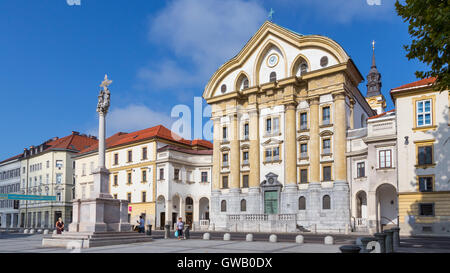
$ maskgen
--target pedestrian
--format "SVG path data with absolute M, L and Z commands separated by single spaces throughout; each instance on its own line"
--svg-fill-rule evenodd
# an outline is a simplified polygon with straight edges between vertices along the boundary
M 61 216 L 56 223 L 55 227 L 56 226 L 57 235 L 58 234 L 62 234 L 62 233 L 64 230 L 64 221 L 63 223 Z
M 176 223 L 178 235 L 178 240 L 179 240 L 183 239 L 181 237 L 183 236 L 184 239 L 183 228 L 184 230 L 184 222 L 182 221 L 182 217 L 179 217 L 178 220 L 178 222 Z
M 145 233 L 145 221 L 142 216 L 142 215 L 138 217 L 140 218 L 139 221 L 137 221 L 139 225 L 139 228 L 138 229 L 139 233 Z

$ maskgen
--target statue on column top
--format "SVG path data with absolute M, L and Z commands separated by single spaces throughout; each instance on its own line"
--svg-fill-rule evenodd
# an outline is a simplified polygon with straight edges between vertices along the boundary
M 99 95 L 98 98 L 97 112 L 100 113 L 106 114 L 108 111 L 110 104 L 110 92 L 108 88 L 108 87 L 112 82 L 112 81 L 108 79 L 106 73 L 104 79 L 104 80 L 100 86 L 101 87 L 103 87 L 103 90 L 101 90 Z

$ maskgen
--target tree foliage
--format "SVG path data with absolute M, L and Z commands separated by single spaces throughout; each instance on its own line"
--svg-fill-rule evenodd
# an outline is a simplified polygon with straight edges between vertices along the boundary
M 408 53 L 406 56 L 409 60 L 416 58 L 420 61 L 425 63 L 432 68 L 428 71 L 416 71 L 416 76 L 422 79 L 430 77 L 436 77 L 435 89 L 441 91 L 447 89 L 450 85 L 450 73 L 448 64 L 450 57 L 449 45 L 450 37 L 450 0 L 405 0 L 404 6 L 397 0 L 395 5 L 398 15 L 402 17 L 404 21 L 409 23 L 409 32 L 413 39 L 411 45 L 405 45 L 404 47 Z

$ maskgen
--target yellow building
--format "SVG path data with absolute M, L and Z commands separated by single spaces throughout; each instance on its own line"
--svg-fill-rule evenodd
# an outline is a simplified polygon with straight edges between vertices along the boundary
M 396 106 L 397 118 L 398 171 L 399 211 L 399 222 L 402 234 L 406 235 L 429 234 L 450 235 L 450 125 L 449 112 L 450 96 L 448 90 L 440 92 L 432 89 L 435 78 L 429 78 L 401 86 L 391 90 L 391 96 Z

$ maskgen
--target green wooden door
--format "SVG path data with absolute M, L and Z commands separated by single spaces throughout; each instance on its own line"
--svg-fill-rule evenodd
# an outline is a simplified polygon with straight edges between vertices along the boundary
M 264 195 L 264 208 L 265 214 L 277 214 L 278 212 L 278 192 L 276 191 L 266 191 Z

